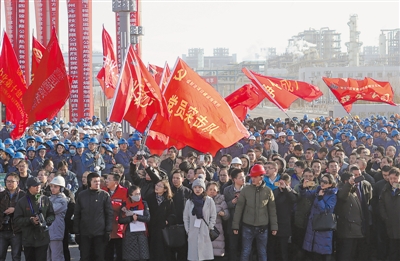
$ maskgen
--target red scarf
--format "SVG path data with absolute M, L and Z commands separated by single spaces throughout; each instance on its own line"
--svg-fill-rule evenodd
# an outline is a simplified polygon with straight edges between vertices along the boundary
M 144 210 L 144 205 L 142 199 L 142 198 L 138 201 L 136 202 L 131 200 L 129 196 L 126 202 L 126 207 L 125 205 L 126 210 L 132 210 L 130 209 L 137 210 Z M 124 229 L 124 234 L 126 230 L 126 229 L 129 224 L 125 224 Z M 146 226 L 146 231 L 145 233 L 147 237 L 148 235 L 147 228 L 147 224 L 145 224 Z M 126 217 L 125 213 L 124 212 L 123 217 Z

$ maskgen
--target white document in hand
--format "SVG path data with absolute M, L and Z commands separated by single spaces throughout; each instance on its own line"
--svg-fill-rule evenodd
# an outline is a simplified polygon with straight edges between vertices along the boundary
M 129 224 L 130 226 L 130 232 L 139 232 L 146 231 L 146 227 L 144 222 L 137 221 L 133 221 Z M 143 210 L 134 210 L 133 213 L 139 215 L 143 215 Z

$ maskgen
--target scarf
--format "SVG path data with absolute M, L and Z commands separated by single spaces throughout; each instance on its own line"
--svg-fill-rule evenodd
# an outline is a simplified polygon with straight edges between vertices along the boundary
M 125 206 L 127 210 L 144 210 L 144 205 L 141 197 L 140 201 L 136 201 L 138 202 L 133 201 L 129 198 L 123 203 L 127 204 Z M 125 224 L 123 229 L 123 233 L 125 233 L 127 228 L 129 225 L 130 224 Z M 147 224 L 145 224 L 146 226 L 146 231 L 145 233 L 147 237 Z M 122 215 L 125 217 L 125 214 Z
M 198 196 L 194 194 L 193 193 L 192 200 L 192 201 L 194 205 L 192 212 L 192 215 L 194 215 L 199 219 L 203 218 L 203 213 L 202 211 L 204 203 L 204 199 L 203 195 Z
M 160 195 L 156 194 L 156 198 L 158 206 L 162 205 L 161 204 L 164 200 L 164 196 L 163 195 L 159 196 Z

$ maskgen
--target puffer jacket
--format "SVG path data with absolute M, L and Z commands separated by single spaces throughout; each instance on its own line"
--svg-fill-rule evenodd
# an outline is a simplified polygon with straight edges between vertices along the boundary
M 59 195 L 51 195 L 50 197 L 50 201 L 52 202 L 55 215 L 55 219 L 51 226 L 50 225 L 49 230 L 50 240 L 63 240 L 64 236 L 65 226 L 65 220 L 64 220 L 66 212 L 67 212 L 68 200 L 64 194 L 62 193 L 57 194 Z
M 225 201 L 224 195 L 218 194 L 213 198 L 216 207 L 216 211 L 217 215 L 215 227 L 217 228 L 220 233 L 220 234 L 212 243 L 214 256 L 224 256 L 225 254 L 225 241 L 223 227 L 222 220 L 228 220 L 230 216 L 229 210 L 227 205 Z M 223 217 L 217 214 L 221 211 L 225 212 Z
M 108 193 L 102 190 L 97 190 L 87 189 L 82 191 L 77 199 L 75 207 L 74 216 L 74 233 L 86 236 L 100 236 L 106 233 L 111 233 L 112 229 L 113 219 L 113 210 L 110 197 Z
M 275 201 L 273 193 L 271 189 L 267 187 L 263 180 L 261 186 L 256 186 L 252 185 L 246 186 L 242 189 L 239 197 L 237 202 L 232 225 L 232 229 L 237 230 L 239 229 L 240 221 L 241 221 L 245 224 L 253 226 L 265 226 L 269 224 L 272 231 L 277 231 L 278 229 Z
M 41 195 L 37 198 L 33 195 L 28 192 L 24 197 L 19 200 L 15 208 L 14 217 L 14 223 L 22 229 L 22 245 L 26 247 L 38 247 L 50 244 L 49 232 L 45 230 L 39 226 L 33 224 L 30 218 L 34 216 L 34 214 L 39 213 L 40 208 L 47 225 L 47 227 L 51 225 L 55 218 L 52 204 L 48 197 Z M 30 205 L 33 209 L 33 213 L 32 213 Z
M 303 249 L 310 252 L 314 252 L 320 254 L 325 254 L 327 255 L 332 254 L 333 247 L 332 245 L 333 231 L 313 231 L 312 226 L 312 221 L 315 216 L 325 212 L 329 214 L 334 212 L 335 207 L 337 202 L 337 188 L 329 188 L 325 190 L 325 194 L 320 201 L 317 195 L 321 189 L 319 185 L 316 190 L 301 189 L 300 192 L 302 196 L 309 197 L 313 199 L 313 205 L 312 205 L 305 236 L 303 245 Z

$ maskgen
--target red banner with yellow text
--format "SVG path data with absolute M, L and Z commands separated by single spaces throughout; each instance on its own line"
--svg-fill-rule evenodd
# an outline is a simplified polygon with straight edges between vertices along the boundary
M 352 105 L 355 101 L 361 100 L 375 102 L 385 103 L 396 106 L 393 100 L 394 95 L 392 87 L 389 82 L 381 82 L 367 77 L 363 80 L 359 80 L 350 78 L 329 78 L 323 77 L 324 81 L 338 100 L 348 113 L 351 111 Z
M 258 106 L 265 97 L 259 93 L 256 87 L 251 84 L 246 84 L 225 98 L 225 100 L 229 105 L 240 120 L 243 121 L 246 117 L 248 110 L 251 110 Z
M 214 155 L 219 149 L 228 147 L 244 137 L 248 137 L 248 132 L 226 102 L 213 87 L 207 83 L 182 60 L 178 59 L 177 64 L 172 74 L 171 79 L 164 93 L 165 98 L 168 104 L 168 109 L 170 116 L 169 120 L 157 116 L 151 128 L 151 130 L 163 133 L 171 138 L 179 141 L 202 152 L 209 152 Z
M 14 51 L 11 45 L 11 43 L 6 33 L 4 33 L 0 58 L 0 83 L 1 89 L 0 96 L 0 100 L 6 107 L 6 119 L 16 125 L 14 129 L 11 133 L 11 137 L 14 139 L 18 139 L 24 134 L 27 123 L 27 115 L 25 112 L 23 104 L 22 97 L 27 90 L 26 83 L 19 65 Z
M 36 71 L 39 66 L 41 60 L 46 49 L 35 37 L 32 37 L 32 59 L 31 77 L 31 81 L 35 80 L 34 79 L 34 75 Z

